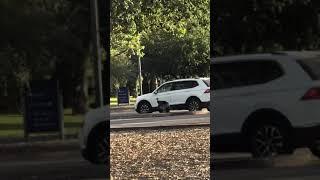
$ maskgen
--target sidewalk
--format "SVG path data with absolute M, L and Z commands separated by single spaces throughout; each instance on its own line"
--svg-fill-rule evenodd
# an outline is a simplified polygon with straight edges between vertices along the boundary
M 2 159 L 10 155 L 15 155 L 29 153 L 35 153 L 46 152 L 46 153 L 50 152 L 69 151 L 80 150 L 78 139 L 68 139 L 63 141 L 61 140 L 51 140 L 47 141 L 27 142 L 19 142 L 3 144 L 0 144 L 0 159 Z
M 110 109 L 111 113 L 114 112 L 123 112 L 130 111 L 134 111 L 134 105 L 122 105 L 120 106 L 110 106 Z
M 162 113 L 156 112 L 144 114 L 140 114 L 134 111 L 129 111 L 115 112 L 111 111 L 110 118 L 111 120 L 118 119 L 135 118 L 143 118 L 160 117 L 173 116 L 190 115 L 202 115 L 207 114 L 210 112 L 208 111 L 204 109 L 205 110 L 194 112 L 184 111 L 178 110 L 176 111 L 172 111 L 168 113 Z

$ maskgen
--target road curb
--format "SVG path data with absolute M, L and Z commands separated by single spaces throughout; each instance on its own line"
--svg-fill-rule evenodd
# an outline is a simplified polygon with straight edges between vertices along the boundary
M 67 151 L 77 149 L 79 149 L 79 145 L 77 140 L 68 140 L 64 141 L 53 141 L 39 142 L 35 142 L 31 143 L 25 142 L 6 144 L 1 144 L 0 147 L 0 154 L 5 156 L 9 154 L 23 153 L 32 152 L 48 152 Z
M 113 119 L 117 119 L 134 118 L 146 118 L 159 117 L 174 116 L 191 115 L 199 115 L 208 114 L 208 112 L 204 112 L 200 111 L 201 112 L 178 112 L 162 113 L 152 114 L 154 113 L 142 114 L 131 114 L 115 115 L 110 115 L 111 120 Z
M 68 137 L 64 140 L 60 140 L 56 138 L 52 137 L 49 138 L 44 136 L 45 137 L 40 137 L 32 139 L 28 141 L 26 141 L 23 139 L 11 139 L 0 143 L 0 156 L 10 154 L 20 153 L 33 152 L 50 152 L 63 151 L 67 151 L 77 149 L 79 149 L 79 143 L 78 139 L 76 135 Z
M 140 131 L 145 131 L 162 130 L 173 130 L 184 129 L 201 128 L 205 128 L 210 127 L 210 124 L 188 124 L 188 125 L 170 126 L 161 126 L 143 127 L 137 127 L 119 128 L 111 128 L 110 130 L 111 134 L 113 132 L 123 132 Z

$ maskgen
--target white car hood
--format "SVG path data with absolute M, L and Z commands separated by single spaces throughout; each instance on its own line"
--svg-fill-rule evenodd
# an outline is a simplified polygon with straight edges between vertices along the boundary
M 145 94 L 137 97 L 137 103 L 139 100 L 146 99 L 147 99 L 153 96 L 155 94 L 151 93 L 147 93 L 149 94 Z
M 104 106 L 99 108 L 91 110 L 90 111 L 86 113 L 85 118 L 86 121 L 91 121 L 90 123 L 96 124 L 98 122 L 110 120 L 110 107 L 108 106 Z

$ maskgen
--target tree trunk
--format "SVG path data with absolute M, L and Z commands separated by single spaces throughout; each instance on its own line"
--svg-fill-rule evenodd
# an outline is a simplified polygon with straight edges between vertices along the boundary
M 73 80 L 74 84 L 73 89 L 73 95 L 72 113 L 73 115 L 78 114 L 83 114 L 87 112 L 88 108 L 88 92 L 86 91 L 88 82 L 87 84 L 86 72 L 87 74 L 86 68 L 88 68 L 87 63 L 88 59 L 82 61 L 80 65 L 79 66 L 79 68 L 75 69 Z

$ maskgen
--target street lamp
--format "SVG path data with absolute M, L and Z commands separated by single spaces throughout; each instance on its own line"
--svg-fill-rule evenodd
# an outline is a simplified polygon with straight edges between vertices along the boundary
M 91 16 L 93 24 L 92 23 L 92 28 L 94 40 L 94 48 L 96 52 L 95 56 L 96 60 L 96 69 L 95 67 L 96 75 L 96 98 L 96 102 L 99 107 L 102 107 L 103 105 L 103 95 L 102 76 L 102 62 L 101 55 L 100 38 L 99 19 L 98 5 L 98 1 L 96 0 L 92 0 L 91 3 Z
M 139 72 L 139 81 L 140 91 L 140 95 L 143 95 L 142 82 L 142 73 L 141 62 L 141 58 L 142 57 L 138 56 L 138 60 Z

